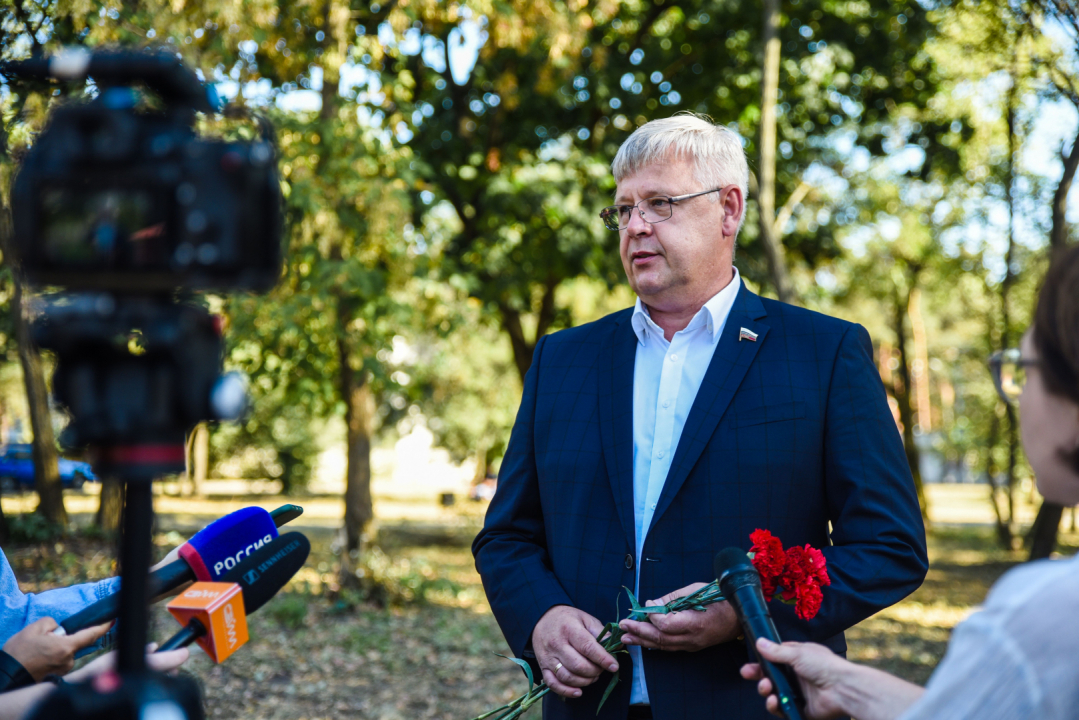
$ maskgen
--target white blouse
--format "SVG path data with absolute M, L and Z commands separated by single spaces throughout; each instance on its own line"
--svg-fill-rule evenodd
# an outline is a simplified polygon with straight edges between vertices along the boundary
M 899 720 L 958 719 L 1058 720 L 1079 718 L 1079 556 L 1068 560 L 1046 560 L 1023 565 L 1009 571 L 993 586 L 982 609 L 955 628 L 946 655 L 930 679 L 924 695 Z

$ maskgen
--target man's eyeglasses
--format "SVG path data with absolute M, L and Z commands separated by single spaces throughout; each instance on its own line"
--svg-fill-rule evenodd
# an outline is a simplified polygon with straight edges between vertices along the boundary
M 678 202 L 714 192 L 720 192 L 727 188 L 721 187 L 694 193 L 677 196 L 658 196 L 644 199 L 634 205 L 615 205 L 606 207 L 600 212 L 600 216 L 606 228 L 615 231 L 627 229 L 632 217 L 632 213 L 635 209 L 646 222 L 653 224 L 669 219 L 673 213 L 673 206 Z
M 1026 368 L 1037 364 L 1036 360 L 1023 358 L 1020 349 L 1012 348 L 995 352 L 990 357 L 988 362 L 998 394 L 1003 401 L 1013 405 L 1017 403 L 1027 378 Z

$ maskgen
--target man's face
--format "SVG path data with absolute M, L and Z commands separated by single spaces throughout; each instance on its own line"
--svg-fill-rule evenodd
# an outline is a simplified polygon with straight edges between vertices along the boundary
M 620 256 L 630 285 L 648 307 L 673 312 L 685 306 L 702 305 L 730 281 L 734 232 L 741 213 L 740 190 L 734 188 L 720 193 L 720 202 L 708 195 L 681 201 L 673 206 L 672 218 L 654 224 L 648 223 L 634 210 L 627 228 L 620 231 Z M 684 160 L 675 160 L 650 165 L 618 183 L 614 204 L 631 205 L 655 196 L 677 196 L 709 189 L 698 185 L 692 163 Z M 731 202 L 727 202 L 729 194 L 736 194 L 737 215 L 731 219 Z M 730 229 L 730 236 L 724 237 L 724 227 Z

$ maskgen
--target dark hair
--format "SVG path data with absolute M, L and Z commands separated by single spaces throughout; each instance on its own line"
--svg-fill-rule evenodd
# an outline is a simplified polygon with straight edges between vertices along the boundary
M 1033 341 L 1039 357 L 1039 367 L 1043 381 L 1048 392 L 1071 401 L 1079 407 L 1079 246 L 1072 246 L 1057 252 L 1046 275 L 1038 297 L 1034 318 Z M 1079 473 L 1079 448 L 1061 450 L 1062 457 Z

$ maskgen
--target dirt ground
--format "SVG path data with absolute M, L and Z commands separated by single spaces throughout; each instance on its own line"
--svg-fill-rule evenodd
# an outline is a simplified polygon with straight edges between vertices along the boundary
M 288 588 L 249 619 L 251 641 L 223 664 L 215 666 L 199 651 L 184 667 L 203 684 L 208 717 L 215 718 L 413 720 L 417 718 L 468 720 L 524 691 L 525 680 L 514 664 L 494 654 L 509 652 L 489 611 L 468 547 L 480 521 L 480 509 L 475 506 L 443 514 L 446 522 L 396 520 L 382 523 L 377 550 L 367 557 L 367 570 L 385 590 L 378 605 L 350 594 L 334 594 L 337 564 L 333 549 L 334 532 L 325 526 L 296 524 L 312 539 L 313 555 Z M 944 653 L 950 630 L 982 601 L 989 586 L 1023 556 L 996 549 L 989 528 L 955 526 L 930 532 L 931 570 L 924 585 L 908 599 L 862 622 L 848 633 L 851 658 L 874 665 L 923 684 Z M 107 540 L 75 534 L 58 541 L 4 547 L 26 592 L 108 576 L 113 572 L 113 547 Z M 179 627 L 163 609 L 156 608 L 151 636 L 161 641 Z M 182 536 L 174 529 L 156 536 L 161 554 Z M 1079 546 L 1079 535 L 1063 534 L 1065 554 Z M 160 525 L 170 527 L 167 515 Z

